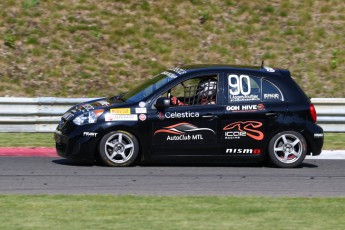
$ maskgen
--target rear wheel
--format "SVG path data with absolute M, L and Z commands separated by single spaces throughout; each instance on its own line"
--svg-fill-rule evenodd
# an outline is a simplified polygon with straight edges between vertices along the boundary
M 135 136 L 130 133 L 123 131 L 115 131 L 107 134 L 103 137 L 100 143 L 99 147 L 100 157 L 103 163 L 107 164 L 106 165 L 115 167 L 128 166 L 132 165 L 136 159 L 138 155 L 139 149 L 139 145 L 137 140 Z
M 285 168 L 291 168 L 298 167 L 302 163 L 305 158 L 307 150 L 307 146 L 305 138 L 299 133 L 294 131 L 287 131 L 276 134 L 270 141 L 269 146 L 269 156 L 274 165 L 278 167 Z

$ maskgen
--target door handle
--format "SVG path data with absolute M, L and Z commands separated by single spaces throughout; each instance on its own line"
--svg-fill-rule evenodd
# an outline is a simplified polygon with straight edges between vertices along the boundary
M 210 113 L 206 113 L 208 114 L 202 115 L 202 118 L 211 119 L 212 120 L 216 118 L 218 118 L 218 116 L 214 114 Z
M 265 115 L 269 117 L 276 117 L 279 115 L 277 113 L 273 112 L 267 112 Z

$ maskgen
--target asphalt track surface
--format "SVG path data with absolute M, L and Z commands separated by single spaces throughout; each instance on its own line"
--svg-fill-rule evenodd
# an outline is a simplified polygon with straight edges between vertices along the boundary
M 338 160 L 306 159 L 301 168 L 291 169 L 282 169 L 259 165 L 201 166 L 203 165 L 185 166 L 178 165 L 170 166 L 154 165 L 138 166 L 126 168 L 113 168 L 94 165 L 87 165 L 77 164 L 70 161 L 56 157 L 13 157 L 2 156 L 0 160 L 0 194 L 114 194 L 121 195 L 125 194 L 148 195 L 198 195 L 275 196 L 314 197 L 345 197 L 345 160 Z

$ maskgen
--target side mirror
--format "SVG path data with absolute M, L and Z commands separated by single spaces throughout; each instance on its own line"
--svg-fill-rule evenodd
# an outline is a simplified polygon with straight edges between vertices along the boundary
M 160 97 L 162 98 L 158 98 L 156 102 L 155 107 L 158 109 L 164 109 L 169 107 L 170 105 L 170 101 L 169 99 L 165 97 Z

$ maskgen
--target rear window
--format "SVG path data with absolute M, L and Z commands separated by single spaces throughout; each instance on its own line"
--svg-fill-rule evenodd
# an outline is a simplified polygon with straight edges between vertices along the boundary
M 244 102 L 254 102 L 261 101 L 265 102 L 272 101 L 284 101 L 284 97 L 279 88 L 270 82 L 264 79 L 258 77 L 246 75 L 236 74 L 228 74 L 228 97 L 229 103 Z
M 272 83 L 264 79 L 262 81 L 262 101 L 284 101 L 283 95 L 282 94 L 280 90 Z

